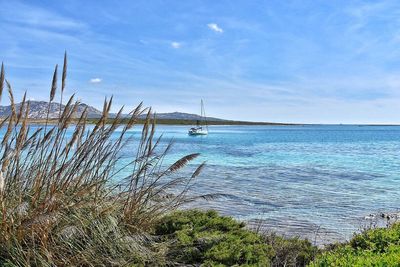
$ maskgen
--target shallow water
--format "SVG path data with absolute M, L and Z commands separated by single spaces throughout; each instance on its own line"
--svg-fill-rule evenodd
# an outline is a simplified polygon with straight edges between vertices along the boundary
M 290 235 L 299 235 L 313 239 L 319 243 L 346 239 L 366 224 L 364 217 L 371 213 L 398 211 L 400 200 L 400 127 L 392 126 L 341 126 L 211 126 L 209 135 L 205 137 L 193 137 L 187 135 L 187 126 L 160 126 L 158 132 L 164 133 L 165 140 L 174 137 L 175 145 L 170 156 L 173 158 L 194 152 L 201 152 L 201 160 L 206 160 L 208 164 L 192 189 L 196 193 L 222 193 L 230 195 L 210 202 L 200 202 L 194 205 L 214 208 L 225 214 L 256 223 L 262 222 L 266 228 Z

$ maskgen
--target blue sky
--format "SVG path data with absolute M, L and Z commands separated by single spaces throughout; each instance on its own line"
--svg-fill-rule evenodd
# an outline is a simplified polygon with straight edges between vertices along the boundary
M 216 1 L 123 1 L 23 1 L 0 0 L 0 61 L 4 61 L 8 78 L 19 98 L 26 89 L 31 99 L 47 100 L 54 64 L 62 64 L 64 49 L 69 53 L 69 66 L 67 94 L 75 93 L 82 101 L 100 108 L 104 97 L 114 95 L 116 108 L 121 105 L 131 108 L 141 101 L 159 112 L 177 111 L 199 113 L 200 98 L 204 99 L 208 115 L 223 118 L 262 121 L 316 123 L 400 123 L 400 1 L 394 1 Z

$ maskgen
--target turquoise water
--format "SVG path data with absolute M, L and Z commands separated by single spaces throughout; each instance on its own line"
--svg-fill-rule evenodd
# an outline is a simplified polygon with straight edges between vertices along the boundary
M 168 164 L 185 155 L 196 152 L 202 153 L 200 157 L 185 170 L 189 174 L 201 161 L 207 161 L 206 167 L 196 181 L 192 189 L 191 194 L 222 193 L 226 196 L 209 201 L 200 201 L 190 204 L 195 207 L 216 209 L 223 213 L 286 235 L 299 235 L 322 243 L 349 238 L 353 233 L 368 223 L 364 217 L 372 213 L 399 211 L 400 204 L 400 127 L 390 126 L 210 126 L 208 136 L 187 136 L 188 126 L 161 126 L 157 128 L 157 135 L 163 134 L 162 146 L 174 139 L 174 145 L 168 158 Z M 123 152 L 134 157 L 136 142 L 132 142 L 125 147 Z M 139 127 L 133 131 L 133 136 L 140 135 Z M 119 164 L 125 163 L 123 158 Z
M 206 208 L 215 208 L 224 214 L 231 215 L 239 219 L 254 222 L 260 222 L 269 229 L 291 235 L 299 235 L 324 242 L 349 238 L 353 232 L 359 230 L 365 223 L 364 218 L 367 214 L 398 210 L 400 201 L 400 127 L 392 126 L 211 126 L 209 135 L 205 137 L 187 136 L 187 126 L 158 126 L 158 133 L 163 133 L 165 141 L 174 138 L 175 144 L 170 156 L 173 160 L 183 155 L 195 152 L 201 152 L 200 161 L 207 160 L 207 166 L 193 188 L 193 193 L 223 193 L 229 196 L 206 202 L 197 202 L 195 206 Z

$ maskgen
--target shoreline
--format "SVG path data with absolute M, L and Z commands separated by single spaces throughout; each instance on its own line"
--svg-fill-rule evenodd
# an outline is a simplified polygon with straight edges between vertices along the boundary
M 240 125 L 247 126 L 289 126 L 304 125 L 302 124 L 282 123 L 260 122 L 233 121 L 228 121 L 222 120 L 224 121 L 211 121 L 207 122 L 209 126 L 242 126 Z M 183 126 L 190 126 L 195 124 L 195 122 L 188 120 L 161 119 L 159 120 L 156 119 L 156 124 L 159 125 Z M 42 125 L 46 123 L 46 119 L 29 119 L 27 124 L 37 124 Z M 95 124 L 100 120 L 96 119 L 89 119 L 85 122 L 88 124 Z M 49 125 L 53 125 L 57 123 L 57 119 L 50 119 L 47 123 Z M 136 124 L 145 124 L 145 119 L 139 119 Z M 120 124 L 125 125 L 128 121 L 128 119 L 122 119 Z M 110 124 L 114 122 L 114 119 L 108 119 L 106 124 Z M 78 121 L 78 119 L 73 119 L 70 124 L 76 124 Z M 151 124 L 154 120 L 150 120 Z
M 209 121 L 206 123 L 210 126 L 298 126 L 302 127 L 325 126 L 341 126 L 345 127 L 349 126 L 366 127 L 400 127 L 400 124 L 331 124 L 309 123 L 286 123 L 264 122 L 239 121 L 223 120 L 221 121 Z M 186 120 L 164 119 L 156 120 L 156 124 L 159 125 L 182 126 L 190 126 L 196 124 L 192 121 Z M 42 125 L 46 124 L 46 119 L 28 119 L 27 123 L 30 125 Z M 55 125 L 58 119 L 50 119 L 47 121 L 47 125 Z M 96 119 L 89 119 L 85 122 L 88 124 L 95 124 L 100 120 Z M 145 119 L 139 119 L 136 124 L 142 125 L 145 123 Z M 120 123 L 121 125 L 125 125 L 129 119 L 122 119 Z M 108 119 L 106 124 L 112 124 L 115 119 Z M 78 121 L 78 119 L 71 120 L 71 124 L 76 124 Z M 1 123 L 5 118 L 0 118 Z M 154 120 L 150 120 L 151 123 Z

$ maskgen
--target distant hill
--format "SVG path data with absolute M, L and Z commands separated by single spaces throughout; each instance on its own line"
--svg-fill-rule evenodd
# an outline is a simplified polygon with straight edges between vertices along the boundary
M 45 119 L 47 114 L 48 108 L 48 102 L 44 101 L 30 101 L 30 105 L 29 118 L 34 119 Z M 157 119 L 164 120 L 188 120 L 193 121 L 200 120 L 201 116 L 194 114 L 185 113 L 179 112 L 173 112 L 171 113 L 156 113 Z M 88 111 L 88 118 L 93 119 L 99 118 L 101 116 L 102 112 L 95 108 L 84 103 L 80 103 L 78 107 L 76 116 L 79 117 L 82 113 L 86 106 Z M 58 118 L 60 111 L 60 104 L 53 102 L 50 105 L 50 109 L 49 118 Z M 6 106 L 0 106 L 0 117 L 4 118 L 11 114 L 11 106 L 10 105 Z M 222 119 L 210 117 L 207 117 L 207 121 L 225 121 Z M 21 103 L 16 103 L 16 109 L 19 110 Z M 63 111 L 66 105 L 61 105 L 61 111 Z M 144 114 L 139 117 L 145 118 L 147 114 Z M 110 119 L 116 115 L 114 114 L 110 114 Z
M 197 120 L 201 119 L 201 115 L 179 112 L 173 112 L 169 113 L 157 113 L 156 116 L 159 123 L 164 124 L 179 124 L 186 125 L 193 124 Z M 30 101 L 30 107 L 29 118 L 35 120 L 42 120 L 46 118 L 48 107 L 48 102 L 44 101 Z M 221 124 L 242 125 L 288 125 L 286 124 L 276 123 L 260 122 L 238 121 L 228 120 L 212 117 L 207 117 L 208 124 L 213 124 L 217 125 Z M 101 117 L 102 112 L 95 108 L 82 102 L 78 107 L 76 117 L 80 116 L 86 107 L 88 111 L 88 119 L 97 119 Z M 58 118 L 60 111 L 60 107 L 59 103 L 51 103 L 50 108 L 49 118 Z M 11 105 L 6 106 L 0 106 L 0 118 L 5 118 L 11 114 Z M 19 110 L 21 103 L 16 104 L 16 109 Z M 116 114 L 110 114 L 109 119 L 114 118 Z M 64 111 L 65 106 L 61 104 L 61 111 Z M 144 114 L 139 117 L 143 119 L 147 116 Z M 129 117 L 125 113 L 122 118 Z
M 31 119 L 45 119 L 46 117 L 49 106 L 48 107 L 48 102 L 42 101 L 30 101 L 30 110 L 28 116 Z M 77 109 L 77 116 L 80 116 L 86 107 L 88 111 L 88 118 L 99 118 L 102 114 L 100 111 L 93 107 L 83 103 L 80 103 Z M 58 118 L 60 111 L 60 104 L 52 102 L 50 106 L 49 118 Z M 11 105 L 6 106 L 0 106 L 0 117 L 4 118 L 11 114 Z M 21 103 L 16 104 L 16 109 L 19 110 L 21 105 Z M 61 111 L 63 111 L 66 105 L 61 105 Z
M 162 120 L 187 120 L 194 121 L 202 119 L 200 115 L 187 113 L 177 112 L 172 112 L 170 113 L 156 113 L 156 115 L 157 119 Z M 207 119 L 207 121 L 225 121 L 225 120 L 218 118 L 210 117 L 206 117 Z M 145 115 L 141 115 L 141 118 L 145 118 L 147 116 Z

